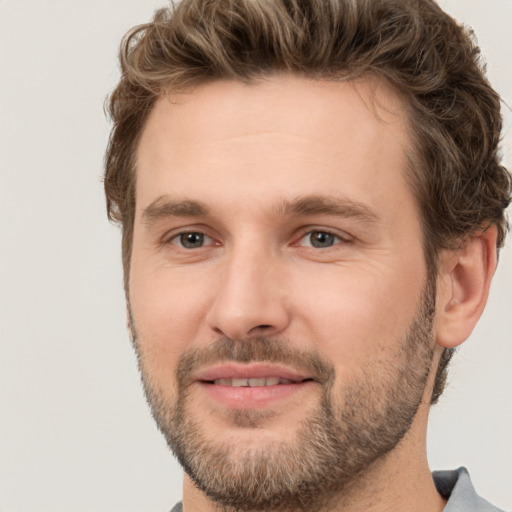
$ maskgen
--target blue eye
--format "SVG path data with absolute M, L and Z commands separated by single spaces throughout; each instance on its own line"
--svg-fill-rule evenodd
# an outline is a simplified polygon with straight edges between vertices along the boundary
M 340 242 L 341 238 L 338 236 L 326 231 L 316 230 L 308 233 L 302 238 L 300 245 L 317 248 L 328 248 Z
M 193 249 L 200 248 L 207 244 L 211 243 L 212 239 L 208 236 L 203 233 L 199 232 L 184 232 L 172 238 L 171 242 L 182 247 L 186 249 Z

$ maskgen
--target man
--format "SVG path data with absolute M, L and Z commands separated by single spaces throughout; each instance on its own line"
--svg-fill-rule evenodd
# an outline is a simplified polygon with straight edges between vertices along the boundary
M 431 0 L 184 0 L 172 9 L 158 11 L 152 23 L 137 28 L 126 37 L 121 50 L 122 78 L 109 103 L 114 125 L 107 154 L 105 183 L 109 216 L 122 223 L 124 271 L 130 333 L 137 353 L 146 395 L 156 422 L 186 472 L 182 502 L 173 511 L 261 510 L 378 511 L 390 509 L 423 511 L 498 510 L 476 495 L 465 470 L 432 474 L 426 459 L 425 439 L 429 408 L 441 395 L 452 350 L 467 339 L 483 310 L 506 229 L 504 211 L 510 201 L 511 179 L 496 156 L 501 126 L 499 99 L 484 77 L 472 39 Z

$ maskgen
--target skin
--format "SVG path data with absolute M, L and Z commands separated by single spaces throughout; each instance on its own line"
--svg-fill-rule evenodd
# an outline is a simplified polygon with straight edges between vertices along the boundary
M 392 90 L 377 82 L 320 82 L 292 76 L 278 76 L 253 85 L 219 81 L 201 86 L 186 94 L 158 99 L 146 125 L 138 149 L 135 223 L 129 286 L 129 300 L 139 348 L 151 385 L 171 401 L 177 396 L 176 368 L 180 357 L 190 349 L 202 349 L 222 337 L 249 339 L 261 336 L 285 339 L 296 349 L 318 353 L 336 369 L 334 387 L 342 390 L 360 379 L 363 368 L 382 368 L 407 333 L 421 300 L 427 275 L 423 252 L 421 224 L 416 202 L 405 178 L 409 145 L 407 119 L 401 101 Z M 409 433 L 391 453 L 376 462 L 333 502 L 331 510 L 442 510 L 444 502 L 433 486 L 426 458 L 425 436 L 433 377 L 433 371 Z M 442 347 L 459 345 L 470 333 L 484 306 L 495 261 L 493 228 L 472 238 L 460 251 L 442 255 L 437 285 L 437 306 L 433 366 L 437 364 Z M 234 455 L 292 438 L 300 421 L 317 406 L 320 394 L 315 383 L 273 402 L 251 403 L 247 407 L 265 413 L 254 429 L 233 420 L 230 405 L 212 398 L 199 384 L 189 387 L 189 410 L 211 443 L 230 442 Z M 219 510 L 186 476 L 183 499 L 185 512 Z M 283 207 L 311 197 L 338 201 L 337 211 L 297 212 Z M 181 245 L 180 233 L 205 233 L 205 245 L 191 250 Z M 311 231 L 334 233 L 333 246 L 321 248 L 311 246 Z M 175 209 L 185 201 L 199 202 L 206 211 L 196 212 Z

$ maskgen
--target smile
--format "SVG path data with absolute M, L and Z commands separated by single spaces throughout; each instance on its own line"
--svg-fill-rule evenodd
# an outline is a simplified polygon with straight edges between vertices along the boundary
M 256 378 L 229 378 L 217 379 L 213 381 L 213 385 L 217 385 L 235 387 L 253 387 L 272 386 L 286 384 L 291 384 L 295 382 L 303 382 L 301 381 L 294 381 L 290 379 L 275 377 L 258 377 Z
M 315 388 L 318 384 L 315 380 L 314 376 L 279 364 L 256 362 L 248 363 L 224 362 L 206 368 L 202 368 L 193 375 L 193 379 L 199 387 L 201 393 L 205 393 L 210 402 L 229 409 L 246 410 L 264 409 L 273 406 L 274 403 L 289 400 L 298 401 L 303 394 Z
M 300 383 L 309 380 L 313 380 L 313 376 L 288 368 L 278 365 L 266 363 L 254 363 L 244 364 L 233 362 L 227 362 L 204 368 L 197 372 L 192 378 L 205 384 L 212 384 L 220 386 L 239 387 L 262 387 Z

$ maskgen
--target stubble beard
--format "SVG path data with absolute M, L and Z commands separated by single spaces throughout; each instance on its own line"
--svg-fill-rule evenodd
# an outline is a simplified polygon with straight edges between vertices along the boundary
M 189 351 L 180 358 L 177 371 L 178 393 L 175 400 L 153 385 L 137 340 L 134 336 L 145 393 L 154 418 L 172 451 L 194 484 L 225 511 L 285 511 L 327 510 L 339 495 L 376 461 L 394 449 L 410 428 L 425 390 L 433 357 L 433 328 L 435 305 L 435 290 L 427 285 L 419 308 L 407 335 L 394 356 L 361 370 L 359 378 L 340 389 L 336 389 L 334 368 L 315 353 L 299 352 L 284 340 L 260 338 L 248 340 L 220 339 L 205 349 Z M 311 372 L 322 386 L 322 394 L 317 407 L 297 427 L 296 433 L 286 440 L 268 442 L 257 448 L 244 449 L 231 443 L 213 442 L 206 435 L 208 426 L 189 406 L 189 374 L 201 365 L 221 361 L 262 361 L 287 364 Z M 244 428 L 258 428 L 264 421 L 257 411 L 233 411 L 230 417 L 232 424 Z

